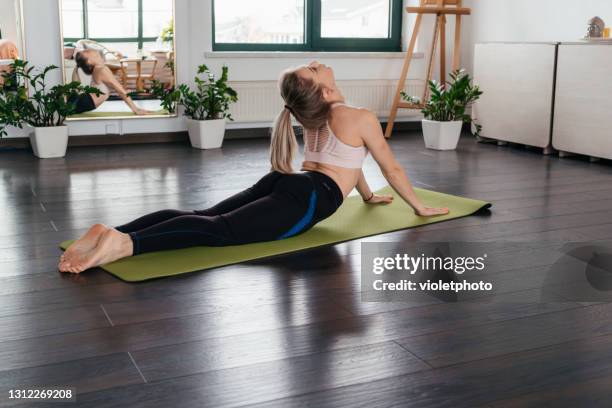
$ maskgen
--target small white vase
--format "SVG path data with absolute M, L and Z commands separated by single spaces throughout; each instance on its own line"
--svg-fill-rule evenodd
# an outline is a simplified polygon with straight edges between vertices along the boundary
M 63 157 L 66 155 L 68 140 L 68 126 L 56 126 L 54 127 L 35 127 L 33 132 L 30 135 L 31 145 L 35 156 L 39 158 L 56 158 Z
M 225 126 L 226 122 L 225 119 L 206 120 L 198 121 L 200 120 L 187 119 L 187 126 L 192 147 L 200 149 L 214 149 L 222 147 L 225 133 Z
M 427 148 L 437 150 L 452 150 L 456 149 L 461 133 L 463 122 L 459 121 L 442 122 L 423 119 L 422 122 L 422 126 L 425 144 Z

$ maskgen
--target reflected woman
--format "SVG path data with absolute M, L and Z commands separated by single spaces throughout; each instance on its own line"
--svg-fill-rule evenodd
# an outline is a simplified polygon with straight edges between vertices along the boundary
M 106 65 L 104 59 L 97 50 L 89 49 L 77 53 L 75 57 L 76 65 L 86 74 L 92 77 L 90 86 L 97 88 L 101 91 L 99 96 L 95 94 L 84 94 L 77 98 L 69 100 L 73 103 L 76 103 L 76 113 L 82 113 L 94 110 L 109 99 L 111 88 L 127 104 L 134 114 L 139 115 L 144 115 L 153 114 L 154 112 L 139 108 L 128 95 L 126 91 Z
M 4 39 L 0 39 L 0 60 L 14 60 L 19 59 L 19 52 L 17 47 L 14 42 Z M 3 75 L 7 72 L 11 72 L 11 65 L 0 65 L 0 87 L 2 87 L 4 83 Z

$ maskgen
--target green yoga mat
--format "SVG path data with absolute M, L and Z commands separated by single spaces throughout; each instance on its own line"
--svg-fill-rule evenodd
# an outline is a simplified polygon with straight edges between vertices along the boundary
M 422 189 L 415 189 L 420 199 L 429 207 L 448 207 L 451 213 L 436 217 L 417 217 L 412 210 L 389 186 L 379 191 L 376 194 L 391 194 L 396 197 L 391 205 L 376 205 L 364 204 L 360 196 L 348 197 L 335 214 L 319 223 L 307 232 L 282 240 L 234 246 L 218 247 L 197 247 L 144 254 L 128 258 L 103 266 L 103 269 L 125 281 L 133 282 L 197 271 L 314 248 L 393 231 L 405 229 L 468 216 L 491 205 L 487 202 L 440 193 Z M 61 244 L 61 249 L 66 249 L 73 241 L 66 241 Z

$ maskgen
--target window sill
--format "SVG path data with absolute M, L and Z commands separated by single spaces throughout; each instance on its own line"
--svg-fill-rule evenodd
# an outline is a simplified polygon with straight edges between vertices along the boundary
M 204 55 L 206 59 L 223 58 L 297 58 L 301 59 L 314 58 L 363 59 L 404 59 L 406 52 L 322 52 L 268 51 L 215 51 L 213 52 L 205 52 Z M 420 52 L 414 52 L 414 58 L 418 59 L 424 57 L 424 53 Z

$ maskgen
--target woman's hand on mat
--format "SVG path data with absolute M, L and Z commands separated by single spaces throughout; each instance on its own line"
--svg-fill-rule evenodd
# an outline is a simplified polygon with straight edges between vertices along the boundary
M 390 195 L 378 195 L 374 194 L 370 200 L 366 201 L 367 204 L 389 204 L 393 202 L 394 197 Z
M 426 217 L 440 215 L 445 215 L 449 213 L 449 209 L 447 208 L 434 208 L 424 207 L 419 209 L 415 209 L 415 213 L 420 216 Z

